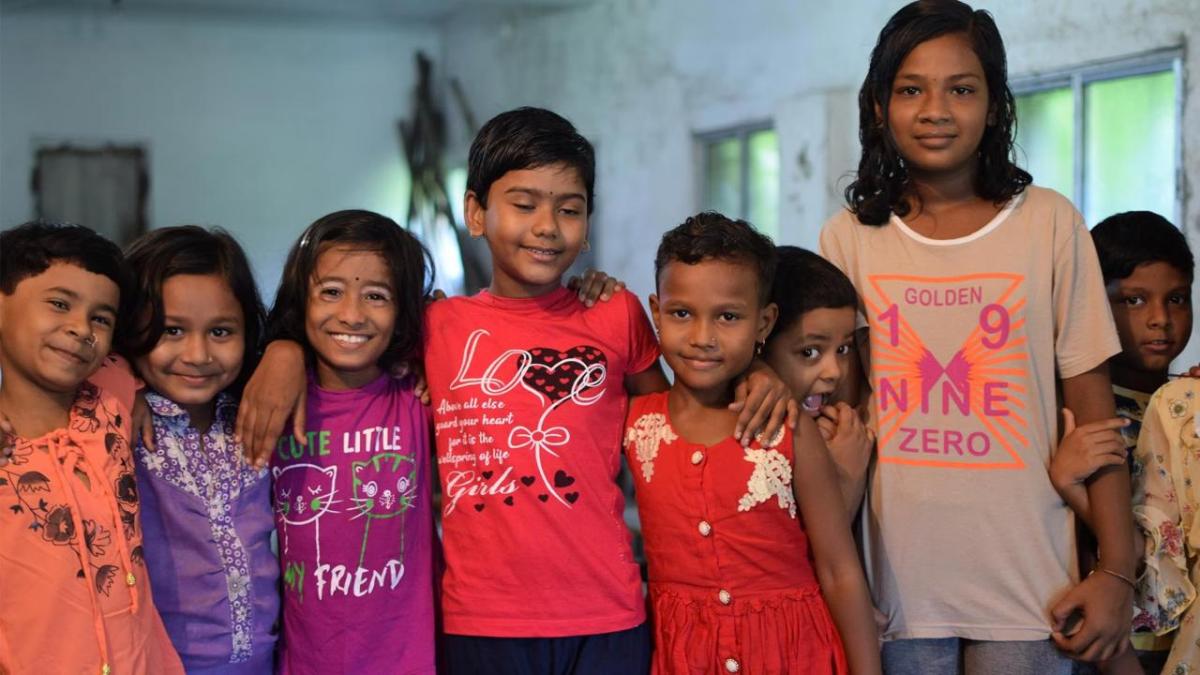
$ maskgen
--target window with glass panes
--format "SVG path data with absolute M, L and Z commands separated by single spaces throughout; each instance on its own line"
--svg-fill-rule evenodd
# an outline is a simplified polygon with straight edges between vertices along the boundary
M 780 162 L 777 132 L 768 124 L 758 124 L 723 130 L 698 136 L 702 154 L 702 208 L 749 221 L 761 232 L 773 237 L 778 236 Z
M 1179 224 L 1181 216 L 1181 142 L 1180 138 L 1182 65 L 1180 50 L 1165 50 L 1123 60 L 1091 65 L 1057 73 L 1014 79 L 1012 86 L 1017 100 L 1017 163 L 1030 172 L 1036 184 L 1055 189 L 1074 201 L 1090 226 L 1111 215 L 1128 210 L 1152 210 Z

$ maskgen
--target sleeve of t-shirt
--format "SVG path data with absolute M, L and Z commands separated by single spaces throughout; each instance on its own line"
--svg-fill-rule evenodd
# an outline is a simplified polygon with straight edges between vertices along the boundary
M 843 272 L 850 280 L 861 297 L 861 292 L 857 285 L 857 276 L 852 268 L 856 263 L 855 253 L 838 230 L 846 214 L 840 212 L 827 221 L 823 227 L 819 239 L 819 254 Z M 856 315 L 856 328 L 864 328 L 869 325 L 863 308 L 860 302 Z
M 652 325 L 637 295 L 630 291 L 625 290 L 615 296 L 614 301 L 620 299 L 626 303 L 629 333 L 628 338 L 629 352 L 627 372 L 631 374 L 641 373 L 654 365 L 660 355 L 659 346 Z
M 129 362 L 120 356 L 110 355 L 96 372 L 87 379 L 97 387 L 115 397 L 120 405 L 127 411 L 132 411 L 135 396 L 138 390 L 142 387 L 142 383 L 135 375 Z
M 1052 293 L 1054 320 L 1056 361 L 1060 377 L 1065 379 L 1090 371 L 1121 350 L 1109 305 L 1097 256 L 1091 236 L 1078 212 L 1071 209 L 1072 222 L 1064 241 L 1056 242 Z M 1067 227 L 1056 223 L 1056 227 Z

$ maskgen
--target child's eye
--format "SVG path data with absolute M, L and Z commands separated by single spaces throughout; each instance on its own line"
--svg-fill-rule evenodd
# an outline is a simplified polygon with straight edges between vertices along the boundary
M 169 337 L 180 337 L 183 333 L 183 328 L 176 326 L 166 326 L 163 330 L 163 335 Z
M 1168 303 L 1172 304 L 1181 305 L 1186 305 L 1190 304 L 1190 300 L 1187 296 L 1181 295 L 1171 295 L 1168 299 Z
M 60 311 L 69 311 L 70 307 L 69 303 L 63 300 L 57 299 L 51 299 L 46 302 L 56 309 Z
M 225 327 L 215 327 L 210 330 L 210 334 L 214 337 L 219 338 L 224 338 L 232 336 L 234 333 L 233 329 Z
M 904 96 L 912 96 L 916 95 L 920 93 L 920 89 L 915 86 L 904 86 L 896 89 L 896 94 Z
M 1121 302 L 1126 305 L 1131 307 L 1135 306 L 1139 306 L 1145 304 L 1145 299 L 1140 296 L 1130 296 L 1122 298 Z
M 98 315 L 93 317 L 92 316 L 92 321 L 100 325 L 107 327 L 111 327 L 113 324 L 113 319 L 106 315 Z
M 731 312 L 722 312 L 719 317 L 722 321 L 731 322 L 736 321 L 740 319 L 740 316 L 738 314 Z
M 819 358 L 820 354 L 820 349 L 813 347 L 805 347 L 800 350 L 800 355 L 806 359 L 810 359 Z
M 391 301 L 391 298 L 387 294 L 379 292 L 368 292 L 366 295 L 366 299 L 372 302 L 381 302 L 386 303 Z
M 335 299 L 341 297 L 341 290 L 336 288 L 324 288 L 320 290 L 320 295 L 329 299 Z
M 683 309 L 675 309 L 677 310 L 672 310 L 669 314 L 672 318 L 683 319 L 690 317 L 690 311 Z
M 848 355 L 851 351 L 851 345 L 845 344 L 838 347 L 836 353 L 841 356 Z
M 581 211 L 577 209 L 571 208 L 564 208 L 559 211 L 567 216 L 572 217 L 577 217 L 581 215 Z
M 535 208 L 535 206 L 531 204 L 521 203 L 514 203 L 513 206 L 518 210 L 524 212 L 532 212 Z
M 964 86 L 957 86 L 952 88 L 952 93 L 959 95 L 966 95 L 974 93 L 974 89 L 970 87 Z

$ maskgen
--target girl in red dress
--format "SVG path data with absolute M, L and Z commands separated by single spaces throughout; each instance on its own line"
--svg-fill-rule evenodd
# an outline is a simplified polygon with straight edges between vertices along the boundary
M 855 551 L 832 462 L 811 417 L 802 416 L 797 431 L 743 447 L 733 437 L 736 414 L 726 408 L 733 399 L 733 380 L 749 366 L 775 321 L 777 310 L 768 300 L 776 256 L 772 243 L 744 222 L 704 212 L 663 236 L 656 260 L 656 292 L 649 301 L 664 356 L 676 376 L 671 390 L 634 399 L 629 414 L 624 444 L 635 478 L 637 499 L 644 532 L 655 640 L 653 673 L 732 673 L 769 674 L 880 673 L 879 651 L 867 588 Z

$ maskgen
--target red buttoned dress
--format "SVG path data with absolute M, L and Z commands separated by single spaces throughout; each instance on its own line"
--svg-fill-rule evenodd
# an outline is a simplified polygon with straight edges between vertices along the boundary
M 815 578 L 808 543 L 792 493 L 792 438 L 790 430 L 773 450 L 755 443 L 745 449 L 731 437 L 711 447 L 690 443 L 671 428 L 666 392 L 639 397 L 632 402 L 623 444 L 634 476 L 649 569 L 649 586 L 655 642 L 652 672 L 659 674 L 741 673 L 754 675 L 848 673 L 841 641 Z

